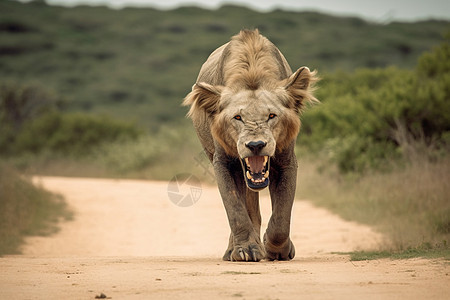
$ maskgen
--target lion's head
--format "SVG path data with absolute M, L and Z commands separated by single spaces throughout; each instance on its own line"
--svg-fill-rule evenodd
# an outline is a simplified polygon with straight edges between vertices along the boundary
M 192 92 L 185 98 L 185 104 L 191 104 L 189 115 L 194 119 L 206 116 L 210 121 L 211 133 L 214 139 L 218 141 L 228 155 L 240 158 L 245 179 L 248 187 L 256 191 L 267 187 L 269 182 L 269 174 L 270 158 L 274 156 L 277 150 L 282 150 L 290 144 L 296 137 L 300 128 L 299 113 L 307 102 L 316 101 L 311 92 L 311 86 L 316 81 L 315 72 L 311 72 L 307 67 L 302 67 L 286 79 L 259 86 L 255 89 L 249 88 L 232 88 L 225 86 L 214 86 L 201 82 L 194 85 Z

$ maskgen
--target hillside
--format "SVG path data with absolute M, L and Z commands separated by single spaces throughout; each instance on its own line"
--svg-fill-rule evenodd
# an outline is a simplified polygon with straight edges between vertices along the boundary
M 276 10 L 270 13 L 262 13 L 235 6 L 226 6 L 214 11 L 191 7 L 186 7 L 168 11 L 129 8 L 121 10 L 113 10 L 103 7 L 86 7 L 66 8 L 49 6 L 41 2 L 23 4 L 16 2 L 0 0 L 0 81 L 32 82 L 56 93 L 65 100 L 67 110 L 110 114 L 116 117 L 134 120 L 145 127 L 154 130 L 165 124 L 184 122 L 185 108 L 180 107 L 181 100 L 190 89 L 202 64 L 212 50 L 224 43 L 242 28 L 257 28 L 279 47 L 294 69 L 305 64 L 323 73 L 339 70 L 352 70 L 365 67 L 383 67 L 394 65 L 403 68 L 412 68 L 420 54 L 442 41 L 444 33 L 450 28 L 449 22 L 432 20 L 414 23 L 404 23 L 376 24 L 357 18 L 336 17 L 312 12 L 289 12 Z

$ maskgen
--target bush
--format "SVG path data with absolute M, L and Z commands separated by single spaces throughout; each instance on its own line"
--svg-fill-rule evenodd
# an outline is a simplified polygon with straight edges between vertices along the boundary
M 0 153 L 6 154 L 13 153 L 17 135 L 21 132 L 25 123 L 32 121 L 47 113 L 55 111 L 62 105 L 62 101 L 50 92 L 36 85 L 21 85 L 11 82 L 5 82 L 0 85 L 0 126 L 2 129 L 0 136 Z
M 104 143 L 121 140 L 135 139 L 142 133 L 135 126 L 127 123 L 117 121 L 105 116 L 101 117 L 77 113 L 69 114 L 51 113 L 43 116 L 27 124 L 20 133 L 16 140 L 16 153 L 21 153 L 25 152 L 38 153 L 47 150 L 58 154 L 78 156 L 85 155 L 93 151 L 95 148 Z
M 2 130 L 0 134 L 0 153 L 4 155 L 38 154 L 45 151 L 56 154 L 80 156 L 90 152 L 96 147 L 104 143 L 121 140 L 136 139 L 141 133 L 140 129 L 132 124 L 115 120 L 105 116 L 97 116 L 79 113 L 62 113 L 61 108 L 63 101 L 39 86 L 31 85 L 20 85 L 13 83 L 8 83 L 0 85 L 0 126 Z
M 136 178 L 145 178 L 161 180 L 168 180 L 178 173 L 186 172 L 190 172 L 203 179 L 204 169 L 198 165 L 199 153 L 203 153 L 199 144 L 198 140 L 192 127 L 174 127 L 162 127 L 160 131 L 156 132 L 151 135 L 144 135 L 134 140 L 126 142 L 118 142 L 106 143 L 95 149 L 91 157 L 98 165 L 110 171 L 112 175 L 116 176 Z M 205 161 L 205 165 L 209 167 L 209 161 Z
M 415 71 L 408 71 L 392 68 L 370 70 L 366 69 L 357 71 L 353 74 L 339 73 L 325 76 L 317 96 L 324 103 L 305 113 L 303 133 L 298 142 L 315 151 L 324 149 L 332 161 L 336 162 L 343 172 L 362 171 L 371 167 L 386 166 L 386 160 L 400 158 L 414 159 L 416 155 L 430 155 L 430 148 L 447 148 L 450 129 L 450 107 L 447 102 L 450 97 L 450 48 L 447 42 L 421 57 Z
M 419 58 L 416 70 L 416 78 L 415 87 L 413 93 L 416 106 L 411 107 L 410 115 L 410 119 L 416 122 L 409 129 L 414 134 L 414 126 L 419 127 L 427 139 L 442 140 L 442 135 L 450 131 L 450 106 L 448 102 L 450 98 L 450 32 L 447 41 L 432 51 L 425 54 Z
M 161 138 L 153 138 L 149 136 L 142 136 L 136 140 L 125 142 L 119 142 L 105 143 L 96 149 L 93 154 L 96 161 L 105 166 L 110 170 L 114 172 L 122 175 L 127 173 L 140 171 L 158 163 L 162 164 L 162 159 L 168 152 L 167 146 L 161 142 Z

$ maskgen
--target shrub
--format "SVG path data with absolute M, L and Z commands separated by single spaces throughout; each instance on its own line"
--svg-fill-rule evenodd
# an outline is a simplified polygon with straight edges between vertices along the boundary
M 416 71 L 408 71 L 392 68 L 369 70 L 359 70 L 352 74 L 340 73 L 325 76 L 318 97 L 324 103 L 312 109 L 304 115 L 304 129 L 298 142 L 315 151 L 322 149 L 326 151 L 331 160 L 335 161 L 342 171 L 363 171 L 369 167 L 386 166 L 386 160 L 401 157 L 413 160 L 418 155 L 433 155 L 432 149 L 449 147 L 448 138 L 450 130 L 450 107 L 447 102 L 450 97 L 450 48 L 447 42 L 420 57 Z
M 32 121 L 47 113 L 57 110 L 61 106 L 62 101 L 50 92 L 36 85 L 21 85 L 11 82 L 5 82 L 0 85 L 0 125 L 1 129 L 0 136 L 0 153 L 7 154 L 13 151 L 17 136 L 21 131 L 25 123 Z
M 87 154 L 102 143 L 130 139 L 136 139 L 141 133 L 140 129 L 130 123 L 121 122 L 105 116 L 97 116 L 80 113 L 62 113 L 61 108 L 63 101 L 50 92 L 38 86 L 32 85 L 19 85 L 15 83 L 0 84 L 0 125 L 1 129 L 0 136 L 0 153 L 5 155 L 36 154 L 47 151 L 57 154 L 78 156 Z
M 140 130 L 134 125 L 114 120 L 105 116 L 100 117 L 78 113 L 67 114 L 55 113 L 49 113 L 27 124 L 20 133 L 17 138 L 16 145 L 16 153 L 21 153 L 25 152 L 38 153 L 44 150 L 49 150 L 52 152 L 67 155 L 79 156 L 88 154 L 95 148 L 104 143 L 120 140 L 135 139 L 141 134 Z
M 95 160 L 114 172 L 122 175 L 128 172 L 136 172 L 146 168 L 156 163 L 161 164 L 162 157 L 169 151 L 161 141 L 161 138 L 153 138 L 149 136 L 142 136 L 136 140 L 125 142 L 119 142 L 105 143 L 101 146 L 95 149 L 94 153 Z

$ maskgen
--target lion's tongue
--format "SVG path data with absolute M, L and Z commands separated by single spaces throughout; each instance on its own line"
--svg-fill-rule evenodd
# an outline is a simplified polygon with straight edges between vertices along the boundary
M 264 167 L 264 156 L 251 156 L 253 157 L 248 157 L 248 162 L 250 169 L 251 172 L 254 173 L 260 173 L 263 171 Z

